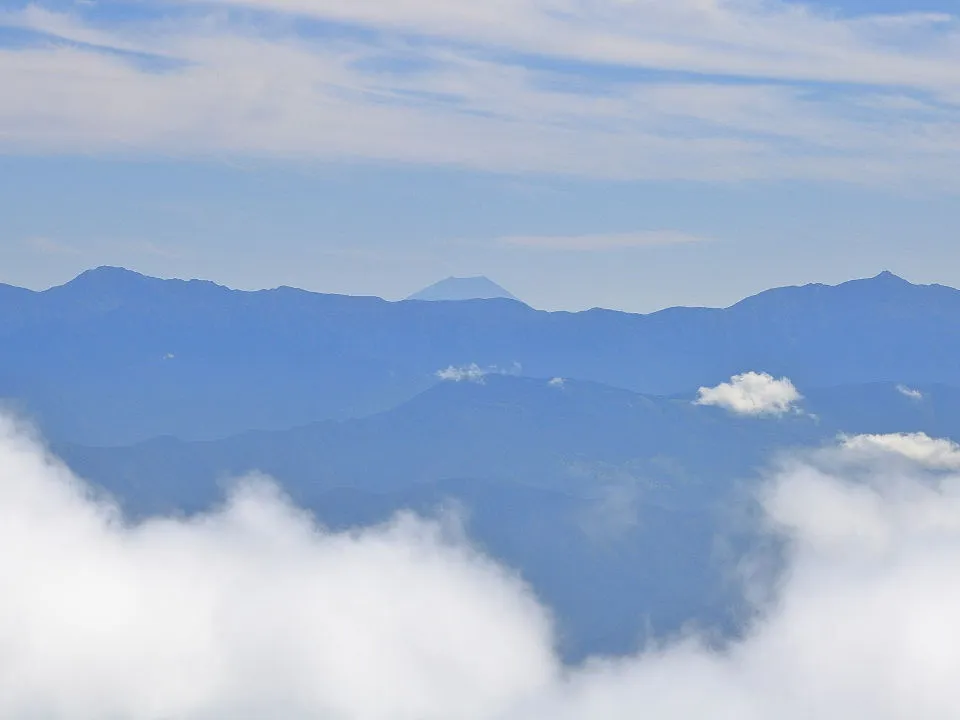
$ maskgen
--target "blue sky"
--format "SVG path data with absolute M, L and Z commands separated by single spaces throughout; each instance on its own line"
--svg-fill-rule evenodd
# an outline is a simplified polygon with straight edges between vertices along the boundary
M 86 267 L 115 263 L 160 276 L 205 277 L 244 289 L 289 284 L 322 291 L 401 297 L 447 275 L 487 274 L 536 306 L 552 309 L 603 306 L 642 311 L 678 304 L 724 305 L 771 285 L 838 281 L 890 269 L 915 281 L 960 284 L 960 2 L 883 0 L 796 4 L 767 0 L 173 0 L 58 2 L 0 5 L 0 281 L 40 288 L 64 281 Z

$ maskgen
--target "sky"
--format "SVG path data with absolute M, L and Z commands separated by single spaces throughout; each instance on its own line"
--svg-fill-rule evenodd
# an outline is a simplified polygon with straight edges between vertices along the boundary
M 161 277 L 202 277 L 243 289 L 291 285 L 319 291 L 401 298 L 447 276 L 486 275 L 537 308 L 578 309 L 600 306 L 643 312 L 674 305 L 725 305 L 771 286 L 863 278 L 888 269 L 913 281 L 960 285 L 960 34 L 960 1 L 848 0 L 804 3 L 764 0 L 56 0 L 34 3 L 0 0 L 0 282 L 44 289 L 97 265 L 119 265 Z

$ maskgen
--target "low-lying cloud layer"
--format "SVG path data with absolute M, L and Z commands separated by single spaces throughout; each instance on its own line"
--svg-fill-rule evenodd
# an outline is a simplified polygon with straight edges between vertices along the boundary
M 788 378 L 777 379 L 766 373 L 748 372 L 732 377 L 729 383 L 724 383 L 712 388 L 700 387 L 696 404 L 701 405 L 722 407 L 735 414 L 748 415 L 782 415 L 796 409 L 796 405 L 803 397 Z
M 263 481 L 244 483 L 221 509 L 194 519 L 160 518 L 133 525 L 76 479 L 8 419 L 0 429 L 0 717 L 60 720 L 122 720 L 251 718 L 383 720 L 617 720 L 784 719 L 953 720 L 960 711 L 955 671 L 960 661 L 960 477 L 926 467 L 923 456 L 903 464 L 880 463 L 841 446 L 788 461 L 770 478 L 762 495 L 768 527 L 786 540 L 787 570 L 776 587 L 775 602 L 742 641 L 718 652 L 692 638 L 651 650 L 639 657 L 595 661 L 579 668 L 562 668 L 553 651 L 548 614 L 516 577 L 475 552 L 455 529 L 405 516 L 387 526 L 344 534 L 326 533 Z M 848 480 L 852 464 L 863 481 Z
M 490 718 L 533 689 L 547 685 L 556 673 L 547 617 L 521 583 L 438 525 L 403 517 L 386 527 L 345 535 L 326 534 L 264 482 L 243 484 L 221 510 L 192 520 L 158 518 L 136 526 L 126 523 L 114 507 L 91 496 L 90 491 L 4 420 L 0 436 L 0 707 L 0 717 L 84 719 L 229 718 Z

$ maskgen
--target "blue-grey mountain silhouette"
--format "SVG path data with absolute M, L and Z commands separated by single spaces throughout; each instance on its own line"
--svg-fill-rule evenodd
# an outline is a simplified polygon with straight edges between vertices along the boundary
M 889 274 L 835 286 L 813 285 L 767 291 L 726 309 L 675 308 L 643 316 L 600 309 L 577 313 L 539 311 L 518 302 L 501 299 L 478 302 L 387 302 L 378 298 L 326 295 L 285 288 L 255 292 L 236 291 L 209 282 L 154 279 L 112 267 L 85 273 L 68 284 L 41 292 L 8 288 L 0 292 L 0 398 L 10 399 L 55 439 L 97 445 L 126 444 L 160 435 L 207 440 L 255 429 L 282 429 L 321 420 L 360 417 L 389 409 L 438 383 L 437 370 L 474 364 L 481 368 L 520 368 L 524 375 L 588 380 L 647 394 L 689 393 L 750 369 L 788 376 L 801 388 L 880 382 L 960 385 L 960 292 L 946 286 L 916 286 Z
M 815 285 L 770 290 L 725 309 L 675 308 L 644 316 L 604 310 L 547 313 L 507 298 L 460 302 L 387 302 L 378 298 L 325 295 L 289 288 L 244 293 L 203 281 L 158 280 L 117 268 L 99 268 L 46 292 L 0 286 L 0 398 L 36 420 L 71 466 L 110 491 L 133 513 L 199 512 L 220 501 L 223 481 L 254 470 L 268 473 L 326 524 L 339 528 L 380 522 L 402 507 L 430 513 L 453 500 L 479 545 L 520 572 L 557 613 L 565 657 L 631 651 L 650 629 L 662 635 L 693 619 L 734 633 L 739 624 L 739 596 L 716 561 L 717 549 L 749 542 L 725 521 L 758 471 L 780 451 L 834 441 L 839 432 L 918 432 L 960 438 L 960 292 L 943 286 L 916 286 L 888 273 L 836 286 Z M 792 378 L 805 397 L 800 412 L 771 418 L 739 417 L 722 408 L 694 405 L 698 389 L 752 369 Z
M 473 277 L 450 277 L 433 284 L 410 296 L 407 300 L 436 301 L 454 301 L 484 299 L 507 299 L 520 301 L 514 295 L 496 283 L 483 276 Z

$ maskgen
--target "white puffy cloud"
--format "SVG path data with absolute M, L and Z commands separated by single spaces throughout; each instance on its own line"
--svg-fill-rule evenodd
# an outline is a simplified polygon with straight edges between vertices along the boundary
M 946 470 L 960 470 L 960 444 L 948 439 L 932 438 L 924 433 L 899 433 L 895 434 L 868 434 L 852 436 L 842 438 L 843 445 L 847 450 L 868 455 L 889 455 L 899 456 L 933 469 Z
M 788 378 L 777 379 L 766 373 L 749 372 L 732 377 L 730 381 L 711 388 L 701 387 L 695 402 L 699 405 L 722 407 L 735 414 L 748 415 L 782 415 L 796 409 L 796 405 L 803 397 Z
M 481 556 L 444 526 L 404 517 L 381 528 L 338 534 L 324 532 L 262 482 L 243 485 L 222 508 L 198 518 L 157 518 L 135 524 L 125 520 L 5 419 L 0 429 L 0 717 L 57 720 L 251 719 L 349 720 L 633 720 L 639 716 L 668 720 L 790 720 L 868 718 L 872 720 L 954 720 L 960 711 L 955 672 L 960 660 L 960 476 L 929 476 L 922 465 L 890 465 L 839 447 L 865 473 L 866 482 L 852 482 L 826 454 L 792 459 L 773 474 L 761 495 L 767 526 L 784 538 L 787 570 L 772 588 L 774 599 L 743 639 L 717 651 L 695 637 L 664 644 L 636 657 L 591 661 L 578 668 L 561 668 L 553 653 L 548 615 L 515 577 Z

